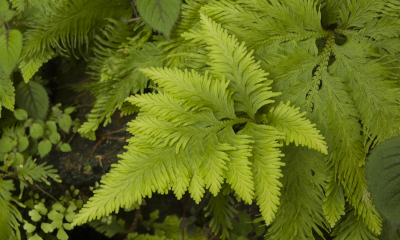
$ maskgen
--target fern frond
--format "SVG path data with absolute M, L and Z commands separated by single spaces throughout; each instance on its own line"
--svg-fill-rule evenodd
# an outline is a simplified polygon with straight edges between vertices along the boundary
M 251 169 L 252 163 L 249 158 L 252 154 L 252 148 L 251 144 L 255 142 L 251 138 L 251 136 L 239 134 L 234 132 L 232 128 L 225 128 L 218 133 L 218 139 L 223 143 L 227 143 L 235 148 L 229 151 L 225 151 L 230 159 L 227 163 L 226 183 L 230 184 L 231 188 L 235 191 L 236 196 L 241 199 L 247 204 L 251 204 L 254 197 L 254 188 L 253 175 Z
M 252 163 L 251 169 L 254 177 L 254 181 L 255 197 L 260 208 L 261 214 L 267 225 L 269 225 L 275 217 L 275 213 L 278 209 L 281 183 L 278 179 L 282 177 L 280 167 L 285 165 L 279 160 L 284 156 L 279 149 L 282 145 L 277 141 L 284 139 L 284 135 L 271 126 L 259 125 L 252 123 L 247 123 L 245 127 L 237 133 L 252 136 L 254 143 L 250 144 L 253 146 L 252 155 L 249 159 Z
M 215 125 L 219 123 L 212 111 L 206 109 L 195 109 L 191 110 L 191 107 L 185 105 L 185 101 L 174 97 L 174 95 L 167 93 L 161 93 L 155 94 L 149 94 L 133 96 L 129 97 L 125 100 L 141 108 L 141 110 L 158 118 L 171 122 L 175 127 L 180 126 L 186 126 L 201 122 L 200 126 L 205 127 Z
M 348 239 L 361 240 L 378 240 L 379 238 L 372 232 L 366 226 L 362 219 L 357 217 L 357 214 L 353 208 L 351 211 L 347 211 L 346 215 L 342 218 L 338 224 L 334 229 L 331 235 L 334 236 L 334 240 L 344 240 Z
M 46 178 L 50 177 L 56 181 L 60 182 L 59 178 L 60 177 L 56 174 L 57 170 L 52 168 L 54 166 L 50 165 L 47 165 L 46 167 L 45 163 L 38 165 L 35 162 L 30 156 L 26 161 L 24 165 L 20 166 L 19 165 L 16 169 L 18 176 L 18 178 L 22 180 L 20 181 L 25 181 L 25 180 L 33 184 L 33 181 L 42 182 L 43 180 L 46 184 L 50 185 Z
M 332 171 L 328 179 L 328 183 L 326 187 L 326 195 L 324 199 L 324 203 L 323 207 L 324 213 L 328 222 L 332 228 L 334 227 L 336 222 L 340 219 L 341 215 L 345 215 L 345 204 L 344 191 L 342 186 L 335 181 L 334 171 Z
M 281 240 L 314 239 L 313 232 L 317 233 L 319 236 L 323 236 L 321 229 L 327 230 L 328 225 L 324 217 L 322 206 L 323 202 L 326 175 L 325 170 L 326 167 L 321 154 L 313 150 L 302 147 L 296 147 L 290 145 L 281 149 L 285 154 L 281 161 L 286 166 L 282 167 L 283 177 L 281 181 L 283 185 L 281 192 L 280 206 L 275 219 L 272 223 L 267 234 L 271 240 Z
M 339 61 L 335 66 L 334 73 L 339 74 L 347 78 L 351 90 L 355 105 L 360 112 L 363 126 L 363 130 L 366 134 L 364 139 L 364 143 L 368 148 L 371 144 L 374 145 L 388 138 L 400 134 L 400 89 L 398 86 L 397 81 L 390 78 L 394 78 L 388 68 L 376 60 L 372 59 L 368 59 L 368 55 L 363 50 L 371 45 L 365 41 L 361 43 L 359 39 L 349 38 L 345 45 L 341 46 L 334 46 L 333 52 Z M 368 45 L 365 47 L 360 44 Z
M 321 135 L 319 130 L 315 129 L 315 124 L 311 124 L 311 122 L 303 117 L 306 113 L 304 112 L 300 114 L 299 109 L 289 105 L 291 103 L 289 102 L 285 104 L 281 103 L 275 108 L 271 108 L 271 109 L 268 115 L 268 123 L 279 131 L 282 132 L 286 135 L 286 146 L 293 141 L 297 147 L 299 143 L 300 144 L 316 150 L 326 154 L 328 153 L 326 143 L 323 136 Z
M 190 72 L 186 70 L 183 71 L 176 69 L 149 68 L 140 70 L 149 77 L 167 92 L 185 100 L 188 105 L 192 107 L 209 107 L 216 111 L 216 115 L 218 119 L 225 118 L 235 119 L 236 117 L 233 106 L 233 101 L 231 98 L 232 92 L 225 90 L 230 82 L 223 80 L 217 80 L 209 77 L 207 71 L 203 77 L 195 71 Z
M 336 169 L 336 176 L 339 181 L 345 188 L 345 194 L 350 197 L 346 198 L 356 210 L 359 215 L 363 218 L 367 226 L 376 233 L 380 233 L 381 221 L 378 213 L 369 198 L 364 194 L 368 193 L 366 182 L 364 175 L 364 168 L 361 167 L 365 160 L 365 154 L 360 133 L 362 128 L 358 121 L 359 115 L 349 94 L 346 90 L 343 78 L 334 77 L 327 74 L 322 76 L 324 86 L 316 95 L 314 109 L 317 112 L 323 112 L 326 114 L 325 118 L 319 118 L 318 123 L 324 126 L 327 118 L 329 132 L 325 132 L 325 136 L 329 137 L 328 142 L 332 143 L 331 153 L 328 157 L 328 164 Z M 335 133 L 329 131 L 334 131 Z
M 1 107 L 5 107 L 12 111 L 14 110 L 15 100 L 15 90 L 12 81 L 5 76 L 5 75 L 0 68 L 0 118 L 1 116 Z
M 25 44 L 23 49 L 22 56 L 26 63 L 26 67 L 22 68 L 26 83 L 37 69 L 37 66 L 42 64 L 44 58 L 48 58 L 53 49 L 60 54 L 64 54 L 68 53 L 69 49 L 75 49 L 79 48 L 85 43 L 88 48 L 89 40 L 88 33 L 96 26 L 103 24 L 103 18 L 113 18 L 128 17 L 132 14 L 132 9 L 129 2 L 120 0 L 85 0 L 81 1 L 76 0 L 64 1 L 60 4 L 52 4 L 52 11 L 50 11 L 39 20 L 39 24 L 28 30 L 25 35 Z M 33 69 L 29 72 L 24 69 Z
M 226 196 L 221 192 L 216 196 L 211 196 L 207 206 L 203 209 L 207 211 L 205 215 L 206 217 L 212 213 L 213 213 L 213 217 L 209 225 L 211 229 L 214 234 L 218 234 L 220 228 L 222 229 L 221 236 L 222 239 L 225 239 L 229 237 L 229 230 L 232 229 L 232 224 L 230 219 L 234 217 L 237 212 L 237 210 L 231 206 L 234 202 L 232 198 L 228 196 Z
M 103 120 L 105 119 L 104 126 L 111 122 L 111 117 L 117 108 L 121 108 L 126 98 L 132 93 L 143 92 L 150 79 L 140 72 L 139 69 L 151 66 L 160 66 L 162 62 L 163 58 L 160 54 L 160 50 L 153 43 L 145 43 L 139 50 L 137 47 L 130 46 L 130 48 L 126 48 L 126 55 L 123 61 L 122 60 L 115 63 L 113 71 L 114 71 L 112 80 L 104 81 L 100 83 L 100 89 L 99 93 L 96 97 L 96 103 L 89 115 L 88 121 L 84 123 L 78 131 L 81 134 L 86 134 L 95 131 Z M 136 45 L 133 41 L 132 44 Z
M 202 25 L 204 38 L 208 46 L 205 48 L 210 51 L 209 56 L 212 60 L 208 63 L 212 70 L 212 74 L 220 78 L 225 78 L 230 81 L 229 87 L 234 93 L 232 97 L 235 101 L 235 110 L 239 112 L 246 112 L 253 120 L 258 109 L 267 104 L 274 102 L 271 98 L 280 95 L 280 93 L 271 92 L 269 85 L 273 82 L 265 77 L 269 75 L 260 68 L 259 63 L 255 63 L 252 52 L 248 53 L 243 42 L 240 46 L 234 36 L 229 36 L 226 30 L 222 29 L 220 25 L 214 22 L 206 16 L 201 14 Z
M 2 178 L 0 178 L 0 208 L 1 212 L 0 217 L 0 239 L 12 239 L 13 236 L 17 239 L 21 239 L 19 228 L 19 222 L 23 221 L 21 214 L 17 208 L 11 202 L 16 201 L 12 196 L 11 191 L 15 190 L 14 185 L 12 180 L 5 180 Z
M 352 1 L 343 2 L 340 7 L 339 16 L 339 24 L 338 28 L 342 29 L 351 28 L 363 28 L 367 22 L 375 21 L 375 18 L 379 15 L 377 14 L 383 7 L 385 1 L 377 0 L 379 1 L 373 0 L 363 0 L 362 3 L 355 0 L 350 0 Z

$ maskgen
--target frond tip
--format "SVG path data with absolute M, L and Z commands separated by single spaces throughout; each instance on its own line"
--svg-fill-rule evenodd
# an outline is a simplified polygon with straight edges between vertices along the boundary
M 324 138 L 320 133 L 320 131 L 315 128 L 315 124 L 313 124 L 307 119 L 303 117 L 306 113 L 299 113 L 299 109 L 289 105 L 290 101 L 285 104 L 281 103 L 276 107 L 271 109 L 268 115 L 268 123 L 273 126 L 279 131 L 284 133 L 286 137 L 286 144 L 294 142 L 296 146 L 301 145 L 317 150 L 325 154 L 328 154 L 326 141 L 325 143 Z

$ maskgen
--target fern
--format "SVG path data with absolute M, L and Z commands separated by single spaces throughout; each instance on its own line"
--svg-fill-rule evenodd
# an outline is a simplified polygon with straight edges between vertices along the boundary
M 344 212 L 343 193 L 355 211 L 363 220 L 368 229 L 375 234 L 380 234 L 381 218 L 369 198 L 363 167 L 367 150 L 387 138 L 398 135 L 400 124 L 399 87 L 396 79 L 398 71 L 394 62 L 399 59 L 399 15 L 394 14 L 399 2 L 365 0 L 355 1 L 294 1 L 290 0 L 276 1 L 262 1 L 256 0 L 249 2 L 217 1 L 202 7 L 200 11 L 206 14 L 236 35 L 255 51 L 254 55 L 273 80 L 272 89 L 283 93 L 275 99 L 282 101 L 289 101 L 301 107 L 308 117 L 315 121 L 326 137 L 330 151 L 327 160 L 331 173 L 329 189 L 323 208 L 332 227 Z
M 38 19 L 36 25 L 25 33 L 25 45 L 22 54 L 23 60 L 20 66 L 26 83 L 39 68 L 42 64 L 46 62 L 56 54 L 68 54 L 72 48 L 81 50 L 81 45 L 85 44 L 87 49 L 89 44 L 89 37 L 88 33 L 96 27 L 104 24 L 103 19 L 109 17 L 119 18 L 122 17 L 129 17 L 132 12 L 129 2 L 118 0 L 99 0 L 95 1 L 83 0 L 74 0 L 70 1 L 63 1 L 57 4 L 51 4 L 43 18 Z
M 323 139 L 309 122 L 302 118 L 297 110 L 286 105 L 277 111 L 273 108 L 267 109 L 276 126 L 288 124 L 281 132 L 271 125 L 266 125 L 256 120 L 263 119 L 258 111 L 274 101 L 270 98 L 280 95 L 269 90 L 271 81 L 266 79 L 266 74 L 253 59 L 252 55 L 246 49 L 243 44 L 239 45 L 235 38 L 206 16 L 201 15 L 201 25 L 204 35 L 213 37 L 208 44 L 209 55 L 211 60 L 208 64 L 211 68 L 211 74 L 206 71 L 203 75 L 193 71 L 164 68 L 149 68 L 140 70 L 154 81 L 159 87 L 158 93 L 153 93 L 126 98 L 129 102 L 141 108 L 137 118 L 130 123 L 128 129 L 135 137 L 129 139 L 128 151 L 120 156 L 123 160 L 111 170 L 102 183 L 102 188 L 95 191 L 95 196 L 91 198 L 74 220 L 74 224 L 81 224 L 108 214 L 112 211 L 118 211 L 120 207 L 141 201 L 143 197 L 151 197 L 152 192 L 167 193 L 171 188 L 179 199 L 188 190 L 194 200 L 198 203 L 203 197 L 207 188 L 213 196 L 218 196 L 225 182 L 230 185 L 238 199 L 242 199 L 247 203 L 251 203 L 254 198 L 260 206 L 262 215 L 268 224 L 274 219 L 279 203 L 280 188 L 281 184 L 278 180 L 281 175 L 280 170 L 282 154 L 279 149 L 281 140 L 293 141 L 326 153 L 326 148 Z M 294 137 L 288 129 L 298 127 Z M 280 114 L 284 109 L 288 114 Z M 224 236 L 229 235 L 224 229 Z
M 19 228 L 18 228 L 22 219 L 21 213 L 19 211 L 12 203 L 17 201 L 12 198 L 11 191 L 15 190 L 14 185 L 12 180 L 5 180 L 2 178 L 0 178 L 0 209 L 2 209 L 2 212 L 0 216 L 0 239 L 9 239 L 13 236 L 19 240 L 21 238 Z

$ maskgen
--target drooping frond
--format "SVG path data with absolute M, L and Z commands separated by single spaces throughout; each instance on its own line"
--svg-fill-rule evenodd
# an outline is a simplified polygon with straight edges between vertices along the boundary
M 207 211 L 205 215 L 206 217 L 213 213 L 213 217 L 209 225 L 211 229 L 214 234 L 218 234 L 218 233 L 221 228 L 221 239 L 225 239 L 229 237 L 229 232 L 232 228 L 232 224 L 230 219 L 234 217 L 237 212 L 237 210 L 231 206 L 234 203 L 232 198 L 223 194 L 221 191 L 217 196 L 211 196 L 207 206 L 206 206 L 204 210 Z
M 331 235 L 334 236 L 333 240 L 344 240 L 348 239 L 361 240 L 376 240 L 380 239 L 369 229 L 366 226 L 362 219 L 357 217 L 357 215 L 354 210 L 348 210 L 346 214 L 340 221 L 334 229 Z
M 268 231 L 269 239 L 274 240 L 281 240 L 314 239 L 313 230 L 320 236 L 324 236 L 320 228 L 327 230 L 328 225 L 325 219 L 322 207 L 323 203 L 326 174 L 325 170 L 326 166 L 323 160 L 323 155 L 315 151 L 302 147 L 294 147 L 293 144 L 282 149 L 285 155 L 282 159 L 282 163 L 286 165 L 282 167 L 283 178 L 281 179 L 283 186 L 281 192 L 280 202 L 281 204 L 276 217 Z
M 53 51 L 60 54 L 68 54 L 71 49 L 80 49 L 81 45 L 85 44 L 87 49 L 89 42 L 89 34 L 94 27 L 104 24 L 103 18 L 115 18 L 128 17 L 132 14 L 132 9 L 129 1 L 115 0 L 72 0 L 70 1 L 64 1 L 60 4 L 50 4 L 52 11 L 48 11 L 38 20 L 38 25 L 33 26 L 33 28 L 28 30 L 25 35 L 25 43 L 22 54 L 24 61 L 21 67 L 25 81 L 29 80 L 41 65 L 53 55 Z
M 96 130 L 100 124 L 105 119 L 104 125 L 108 124 L 111 120 L 111 115 L 115 112 L 116 108 L 121 108 L 126 98 L 132 93 L 143 92 L 147 86 L 149 78 L 139 71 L 142 68 L 153 66 L 160 66 L 163 59 L 158 48 L 154 44 L 150 43 L 143 44 L 138 50 L 138 46 L 132 47 L 137 44 L 133 40 L 131 46 L 121 49 L 125 51 L 124 55 L 122 55 L 119 61 L 115 61 L 115 65 L 111 66 L 112 74 L 113 78 L 109 80 L 100 83 L 100 89 L 98 94 L 96 97 L 96 103 L 89 115 L 88 121 L 83 124 L 79 130 L 79 134 L 87 134 Z
M 333 228 L 338 220 L 339 220 L 341 216 L 345 214 L 345 198 L 344 193 L 343 186 L 336 182 L 334 174 L 335 174 L 332 170 L 331 173 L 328 178 L 328 183 L 326 186 L 326 196 L 324 200 L 323 210 L 327 220 L 331 227 Z
M 279 131 L 285 133 L 286 137 L 286 143 L 287 145 L 293 141 L 297 147 L 299 143 L 300 144 L 321 152 L 327 154 L 327 148 L 326 143 L 321 135 L 319 130 L 315 129 L 315 124 L 311 124 L 311 122 L 303 117 L 306 113 L 304 112 L 300 114 L 299 109 L 289 105 L 291 103 L 283 104 L 282 102 L 275 108 L 271 108 L 268 117 L 268 123 Z
M 0 212 L 1 210 L 0 219 L 0 239 L 9 239 L 13 236 L 18 239 L 21 239 L 19 228 L 19 222 L 22 222 L 22 218 L 21 214 L 17 208 L 11 202 L 15 201 L 12 196 L 11 191 L 15 190 L 14 185 L 12 180 L 5 180 L 2 178 L 0 178 Z
M 251 144 L 253 148 L 250 160 L 252 162 L 251 169 L 254 180 L 255 197 L 260 208 L 261 215 L 268 226 L 274 218 L 279 205 L 280 188 L 282 185 L 278 179 L 282 177 L 280 167 L 284 165 L 280 160 L 284 155 L 279 149 L 282 145 L 277 141 L 284 139 L 284 135 L 271 126 L 259 125 L 252 123 L 247 123 L 245 127 L 237 133 L 252 136 L 254 143 Z

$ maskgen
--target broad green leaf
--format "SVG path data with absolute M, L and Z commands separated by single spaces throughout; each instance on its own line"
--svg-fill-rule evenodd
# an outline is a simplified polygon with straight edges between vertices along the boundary
M 22 47 L 22 34 L 17 30 L 12 30 L 10 31 L 5 33 L 0 36 L 0 66 L 3 70 L 7 76 L 9 76 L 13 70 L 17 63 L 21 53 Z
M 21 137 L 19 137 L 18 140 L 18 151 L 21 152 L 25 151 L 29 145 L 29 141 L 27 137 L 23 136 Z
M 27 112 L 23 109 L 16 109 L 14 112 L 14 117 L 15 115 L 16 119 L 21 120 L 26 120 L 28 116 Z
M 137 0 L 136 3 L 137 9 L 142 19 L 154 29 L 164 34 L 168 38 L 169 38 L 172 30 L 179 17 L 180 10 L 181 8 L 182 0 Z
M 52 132 L 49 136 L 49 141 L 50 139 L 51 143 L 56 144 L 60 141 L 61 137 L 59 133 L 57 132 Z
M 55 122 L 53 121 L 46 121 L 46 126 L 53 132 L 57 132 L 57 127 Z
M 50 140 L 46 139 L 44 140 L 42 140 L 38 145 L 38 150 L 41 157 L 42 158 L 50 152 L 52 144 L 51 144 Z
M 41 225 L 41 229 L 46 233 L 52 232 L 54 229 L 52 227 L 50 223 L 42 223 Z
M 372 150 L 367 158 L 366 167 L 366 174 L 367 182 L 373 203 L 376 207 L 378 211 L 392 226 L 396 225 L 400 225 L 400 157 L 400 135 L 389 139 L 382 142 Z
M 4 11 L 8 9 L 9 9 L 9 5 L 7 1 L 8 0 L 0 0 L 0 11 Z
M 67 114 L 63 114 L 59 119 L 58 123 L 61 128 L 62 129 L 66 132 L 68 132 L 72 122 L 71 117 Z
M 61 228 L 58 230 L 57 237 L 58 239 L 63 240 L 68 240 L 68 236 L 65 231 L 65 230 Z
M 34 118 L 39 119 L 43 119 L 46 117 L 49 105 L 49 101 L 48 96 L 46 91 L 42 85 L 33 81 L 26 83 L 22 81 L 16 88 L 16 103 L 18 107 L 25 109 L 28 113 L 28 115 Z
M 70 212 L 66 214 L 65 217 L 65 218 L 68 222 L 72 222 L 73 221 L 75 217 L 75 213 L 74 212 Z
M 13 140 L 10 138 L 8 137 L 4 137 L 0 139 L 0 152 L 4 152 L 5 153 L 10 152 L 13 148 L 13 143 L 12 145 Z
M 26 231 L 28 233 L 32 233 L 36 228 L 37 227 L 33 225 L 27 222 L 26 222 L 23 227 Z
M 63 152 L 68 152 L 72 150 L 69 144 L 68 143 L 64 143 L 60 146 L 60 150 Z
M 43 128 L 40 124 L 36 123 L 33 123 L 31 127 L 30 128 L 30 136 L 35 139 L 39 138 L 43 136 L 44 129 Z
M 66 114 L 71 114 L 74 110 L 75 112 L 75 107 L 69 107 L 65 109 L 64 112 Z
M 29 213 L 28 213 L 32 220 L 36 222 L 40 220 L 42 217 L 36 209 L 31 209 L 33 210 L 29 211 Z
M 6 22 L 10 20 L 14 17 L 15 13 L 15 11 L 14 10 L 6 9 L 8 10 L 4 10 L 3 12 L 0 12 L 0 22 Z

